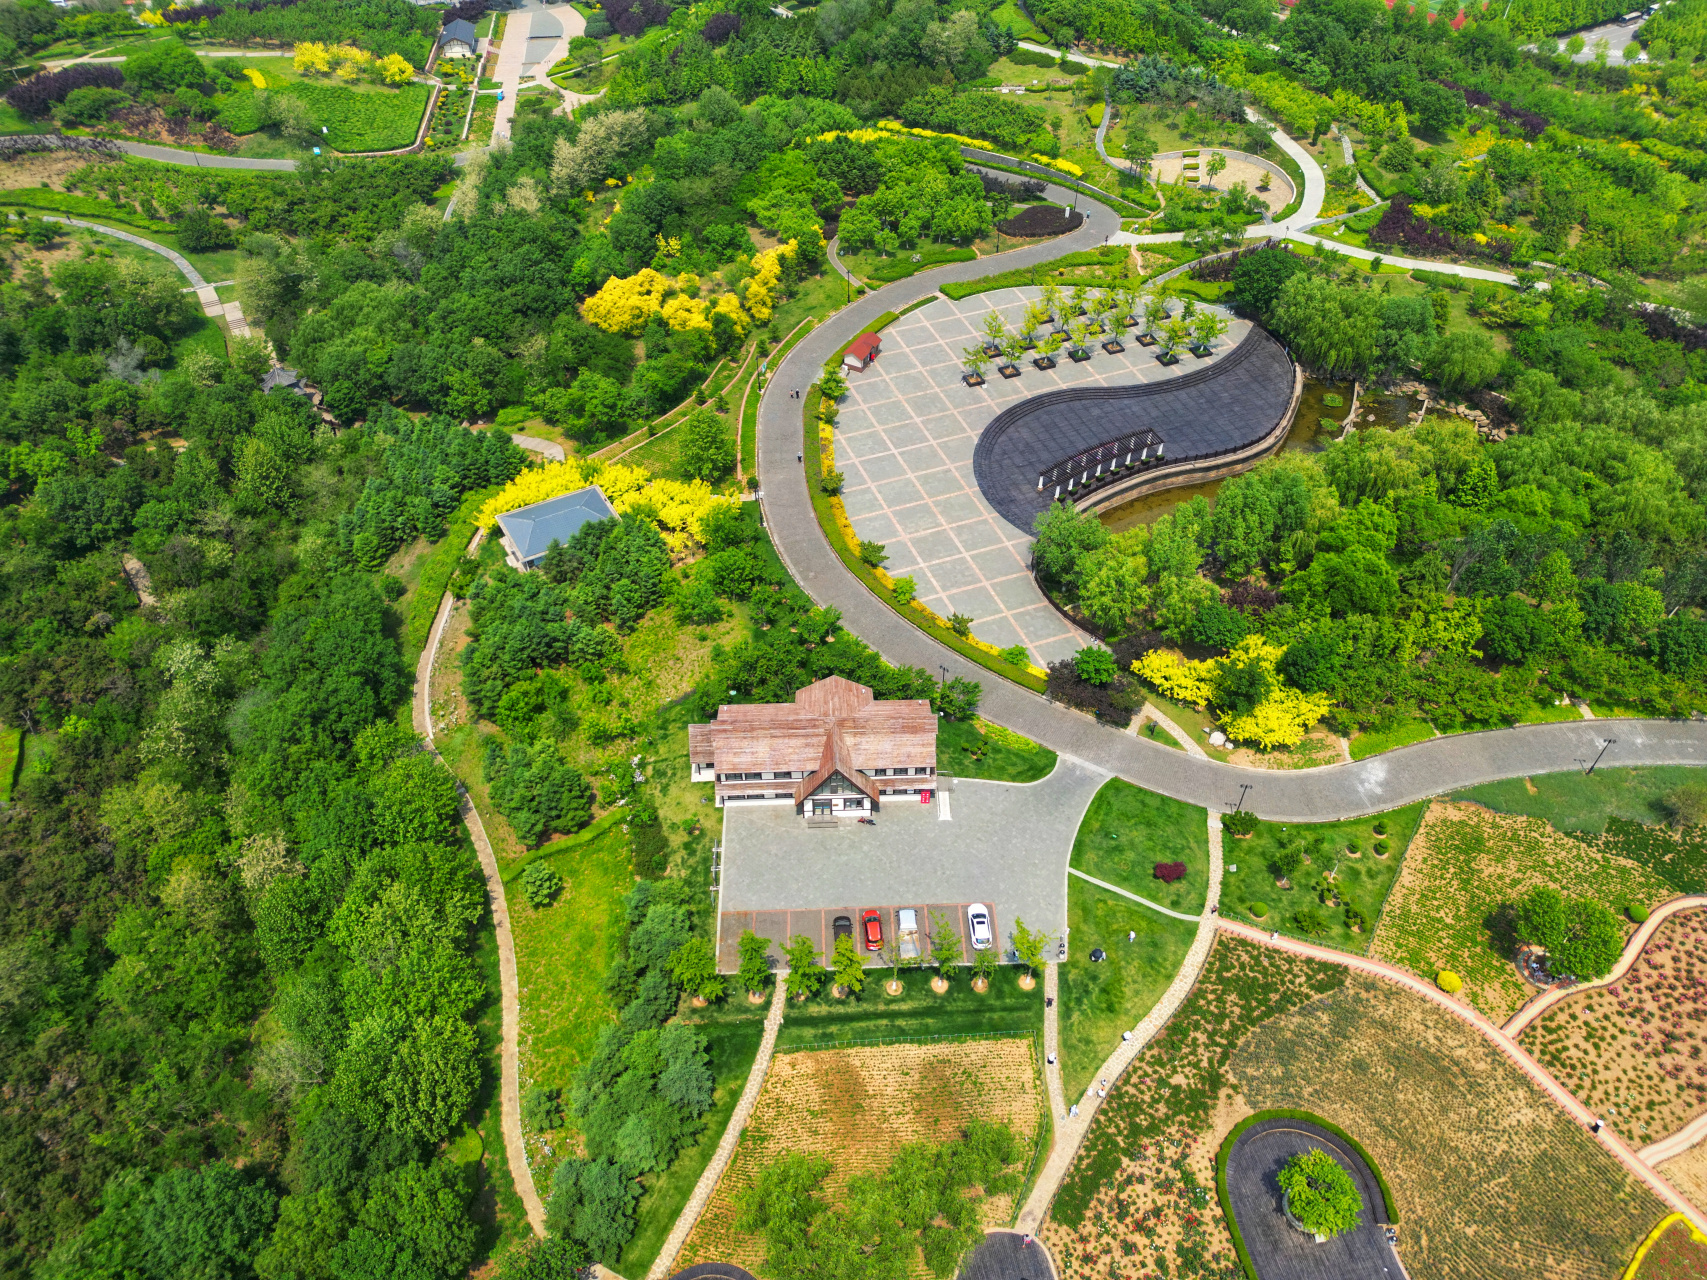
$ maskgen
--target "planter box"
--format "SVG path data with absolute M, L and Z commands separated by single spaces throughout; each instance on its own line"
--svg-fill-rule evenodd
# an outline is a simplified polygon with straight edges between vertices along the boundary
M 1056 367 L 1056 362 L 1053 357 L 1047 356 L 1040 356 L 1033 359 L 1032 363 L 1037 370 L 1046 371 Z
M 1168 366 L 1179 363 L 1179 356 L 1169 353 L 1158 353 L 1156 357 L 1158 363 Z
M 1021 371 L 1017 366 L 1010 364 L 1004 364 L 997 369 L 998 373 L 1005 379 L 1010 379 L 1019 377 Z
M 1191 344 L 1189 349 L 1196 358 L 1203 359 L 1208 358 L 1212 353 L 1212 348 L 1206 345 L 1200 344 Z
M 1155 345 L 1156 339 L 1153 335 L 1145 333 L 1136 336 L 1136 341 L 1143 347 L 1149 347 Z
M 983 350 L 985 354 L 993 358 L 1002 355 L 1002 348 L 993 342 L 987 342 L 983 344 Z
M 1091 358 L 1091 352 L 1085 348 L 1079 347 L 1073 347 L 1068 353 L 1070 359 L 1076 363 L 1087 361 Z
M 1101 344 L 1106 353 L 1111 354 L 1118 354 L 1123 353 L 1125 349 L 1122 343 L 1116 339 L 1109 339 Z
M 985 379 L 980 375 L 969 373 L 962 376 L 962 380 L 966 386 L 974 388 L 985 385 Z

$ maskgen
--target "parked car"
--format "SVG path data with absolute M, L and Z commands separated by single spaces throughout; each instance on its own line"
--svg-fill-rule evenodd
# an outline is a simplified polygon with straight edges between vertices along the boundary
M 897 910 L 897 934 L 900 956 L 904 959 L 916 959 L 920 953 L 916 909 L 905 908 Z
M 883 945 L 882 916 L 880 911 L 873 909 L 862 913 L 862 927 L 865 949 L 870 952 L 880 951 Z
M 977 950 L 989 949 L 993 942 L 993 938 L 989 914 L 985 906 L 979 902 L 968 905 L 967 914 L 970 930 L 972 949 Z
M 834 918 L 832 925 L 833 934 L 832 947 L 835 941 L 843 937 L 853 937 L 853 922 L 849 916 L 842 915 Z

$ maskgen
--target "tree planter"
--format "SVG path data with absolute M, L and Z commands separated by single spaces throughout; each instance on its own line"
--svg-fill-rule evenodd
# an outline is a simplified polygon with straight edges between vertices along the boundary
M 832 996 L 837 999 L 846 999 L 850 993 L 849 988 L 845 986 L 837 984 L 833 984 L 831 990 Z
M 1199 359 L 1204 359 L 1209 357 L 1212 353 L 1212 349 L 1206 345 L 1198 344 L 1192 344 L 1189 349 L 1193 355 Z
M 994 342 L 986 342 L 983 346 L 984 353 L 992 358 L 1002 355 L 1002 348 Z
M 884 988 L 887 994 L 893 997 L 903 994 L 905 988 L 903 983 L 895 978 L 885 981 Z
M 1032 990 L 1036 984 L 1036 980 L 1034 975 L 1030 973 L 1021 974 L 1017 984 L 1024 990 Z
M 1327 1237 L 1313 1232 L 1306 1228 L 1293 1214 L 1290 1207 L 1290 1192 L 1283 1192 L 1282 1205 L 1284 1214 L 1289 1225 L 1302 1234 L 1309 1236 L 1318 1244 L 1327 1243 Z
M 708 1007 L 709 1001 L 702 996 L 694 995 L 691 1002 L 694 1008 L 703 1008 Z
M 949 989 L 950 984 L 945 978 L 938 976 L 931 979 L 931 987 L 934 992 L 939 995 L 945 994 Z
M 1119 354 L 1123 353 L 1125 349 L 1122 343 L 1116 339 L 1110 339 L 1105 341 L 1101 345 L 1105 352 L 1109 354 Z
M 1047 356 L 1039 356 L 1032 360 L 1033 366 L 1039 370 L 1046 371 L 1056 367 L 1056 362 L 1053 357 Z
M 987 980 L 980 976 L 973 979 L 971 983 L 972 990 L 981 994 L 987 993 L 989 989 L 989 984 Z
M 1080 347 L 1074 347 L 1069 350 L 1068 354 L 1070 359 L 1076 363 L 1081 363 L 1087 361 L 1091 358 L 1091 353 L 1088 349 Z
M 1165 366 L 1170 366 L 1179 363 L 1179 357 L 1173 353 L 1165 352 L 1161 352 L 1156 355 L 1157 362 Z
M 766 994 L 761 991 L 748 991 L 747 998 L 749 1003 L 755 1005 L 764 1003 L 766 999 Z
M 1010 379 L 1020 377 L 1021 371 L 1016 365 L 1010 364 L 1005 364 L 998 367 L 998 373 L 1005 379 Z
M 985 385 L 985 378 L 981 375 L 969 373 L 962 376 L 962 380 L 967 387 L 973 388 Z
M 1156 339 L 1153 335 L 1146 333 L 1136 335 L 1136 341 L 1143 347 L 1149 347 L 1155 345 Z

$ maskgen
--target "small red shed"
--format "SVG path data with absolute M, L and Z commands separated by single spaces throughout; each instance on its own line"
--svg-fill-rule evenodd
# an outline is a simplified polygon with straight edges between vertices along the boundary
M 856 337 L 843 356 L 843 366 L 856 371 L 863 371 L 874 361 L 880 352 L 881 342 L 880 335 L 873 333 L 865 333 Z

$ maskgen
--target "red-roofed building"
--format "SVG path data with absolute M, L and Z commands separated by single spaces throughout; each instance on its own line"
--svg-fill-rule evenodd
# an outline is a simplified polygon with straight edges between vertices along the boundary
M 858 335 L 849 346 L 843 357 L 843 366 L 856 371 L 863 371 L 874 361 L 880 352 L 881 344 L 880 336 L 875 333 L 866 333 Z
M 1457 14 L 1451 21 L 1449 25 L 1455 32 L 1461 30 L 1468 20 L 1466 10 L 1460 9 Z
M 870 688 L 834 675 L 798 691 L 792 704 L 724 704 L 713 722 L 689 726 L 689 751 L 692 781 L 715 783 L 715 802 L 792 802 L 798 814 L 872 813 L 887 795 L 929 795 L 935 788 L 937 719 L 926 699 L 875 700 Z

